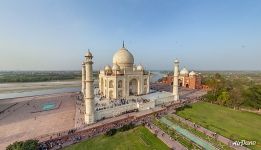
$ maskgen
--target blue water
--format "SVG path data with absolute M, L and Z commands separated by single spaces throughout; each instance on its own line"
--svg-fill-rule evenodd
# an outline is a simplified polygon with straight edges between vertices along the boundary
M 165 75 L 159 72 L 150 72 L 154 75 L 151 76 L 150 82 L 154 82 L 159 81 L 157 80 L 161 78 Z
M 46 110 L 44 111 L 50 110 L 55 108 L 56 104 L 54 103 L 48 102 L 50 103 L 46 103 L 42 106 L 42 110 Z

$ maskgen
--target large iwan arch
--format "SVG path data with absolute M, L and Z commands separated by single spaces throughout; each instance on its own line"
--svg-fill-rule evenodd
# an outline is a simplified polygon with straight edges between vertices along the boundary
M 129 95 L 131 96 L 139 94 L 138 93 L 138 80 L 134 78 L 135 79 L 130 80 L 129 83 Z

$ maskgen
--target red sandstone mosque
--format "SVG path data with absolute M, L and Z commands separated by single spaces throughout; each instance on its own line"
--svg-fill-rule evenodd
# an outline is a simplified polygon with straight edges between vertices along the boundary
M 184 68 L 180 71 L 178 79 L 178 84 L 180 87 L 184 87 L 192 89 L 201 89 L 202 87 L 201 81 L 201 77 L 200 73 L 197 73 L 193 71 L 189 72 L 186 68 Z M 167 84 L 172 85 L 173 83 L 173 75 L 171 74 L 166 75 L 168 76 L 163 77 L 161 82 Z

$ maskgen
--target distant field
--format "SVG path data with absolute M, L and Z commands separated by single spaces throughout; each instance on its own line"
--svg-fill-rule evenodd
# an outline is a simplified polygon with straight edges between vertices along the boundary
M 119 132 L 113 136 L 109 137 L 104 135 L 99 136 L 91 139 L 71 146 L 67 148 L 64 149 L 67 150 L 169 150 L 169 148 L 161 141 L 143 126 L 139 126 L 139 127 L 133 129 L 125 132 Z
M 209 103 L 204 102 L 194 103 L 191 108 L 188 107 L 183 110 L 178 111 L 177 114 L 182 117 L 186 118 L 211 130 L 224 136 L 234 140 L 253 140 L 257 142 L 256 146 L 249 148 L 261 149 L 261 115 L 256 114 L 252 113 L 239 111 L 235 110 L 225 107 Z

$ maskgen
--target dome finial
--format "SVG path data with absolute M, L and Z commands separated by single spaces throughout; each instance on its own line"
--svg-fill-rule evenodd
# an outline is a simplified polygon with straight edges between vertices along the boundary
M 125 48 L 124 43 L 124 39 L 123 42 L 123 48 Z

